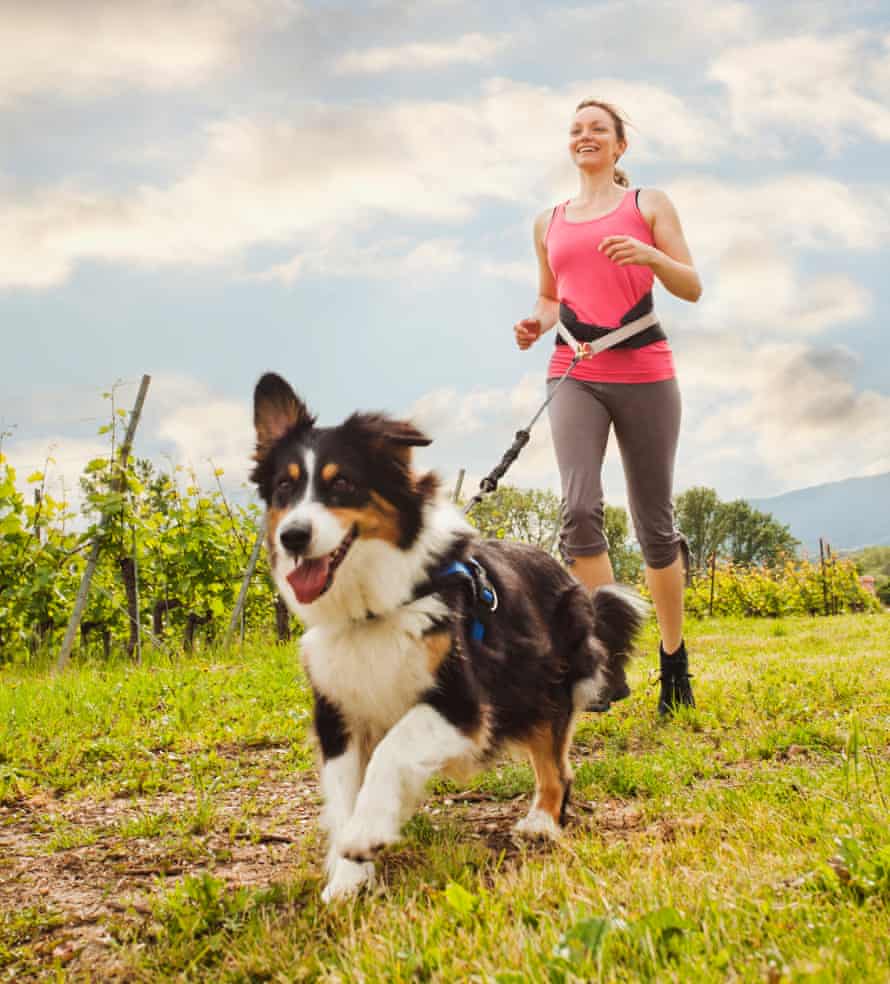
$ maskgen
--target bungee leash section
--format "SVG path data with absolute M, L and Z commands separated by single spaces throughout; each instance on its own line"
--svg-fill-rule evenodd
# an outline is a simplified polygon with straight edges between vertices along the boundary
M 496 490 L 501 479 L 517 458 L 530 439 L 530 432 L 553 398 L 558 389 L 582 359 L 591 358 L 605 350 L 614 347 L 657 324 L 658 320 L 654 313 L 650 312 L 613 330 L 607 335 L 589 343 L 579 343 L 560 320 L 554 325 L 558 334 L 573 351 L 574 355 L 568 367 L 552 387 L 546 399 L 525 428 L 517 431 L 513 442 L 500 461 L 490 473 L 481 479 L 478 492 L 468 501 L 463 513 L 466 517 L 487 494 Z
M 499 481 L 517 458 L 530 439 L 531 430 L 552 399 L 557 389 L 568 377 L 577 364 L 588 355 L 589 345 L 581 345 L 574 341 L 574 355 L 567 369 L 552 388 L 547 397 L 526 428 L 517 431 L 513 442 L 500 461 L 490 473 L 481 479 L 478 492 L 470 499 L 464 510 L 465 517 L 481 501 L 485 495 L 497 489 Z

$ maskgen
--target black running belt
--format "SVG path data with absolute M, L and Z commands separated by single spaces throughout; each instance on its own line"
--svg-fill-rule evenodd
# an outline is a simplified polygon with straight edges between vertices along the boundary
M 578 342 L 591 343 L 610 334 L 614 329 L 584 323 L 579 321 L 576 314 L 565 304 L 560 303 L 560 321 Z M 657 321 L 655 324 L 613 346 L 616 349 L 638 349 L 668 337 Z M 650 314 L 654 308 L 651 290 L 645 294 L 638 303 L 621 318 L 620 325 L 624 325 Z M 568 344 L 558 333 L 555 338 L 555 344 L 560 345 Z

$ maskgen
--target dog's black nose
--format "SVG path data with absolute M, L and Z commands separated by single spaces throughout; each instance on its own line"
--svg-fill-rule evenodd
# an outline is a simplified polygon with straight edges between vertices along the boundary
M 284 548 L 291 554 L 295 556 L 299 556 L 303 554 L 308 546 L 311 538 L 312 531 L 310 525 L 301 525 L 293 524 L 280 531 L 279 536 L 281 542 Z

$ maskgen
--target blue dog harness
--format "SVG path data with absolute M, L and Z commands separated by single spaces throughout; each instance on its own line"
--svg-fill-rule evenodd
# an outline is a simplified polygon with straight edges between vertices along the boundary
M 456 576 L 467 585 L 471 600 L 471 608 L 474 617 L 470 629 L 470 636 L 472 640 L 480 642 L 484 639 L 485 621 L 497 609 L 499 600 L 496 592 L 481 564 L 471 557 L 466 564 L 459 561 L 453 562 L 435 575 L 433 579 L 447 580 Z
M 477 643 L 484 640 L 486 622 L 497 609 L 499 601 L 497 593 L 482 565 L 474 558 L 470 557 L 465 561 L 453 561 L 432 574 L 427 582 L 416 589 L 414 593 L 414 600 L 435 593 L 444 587 L 454 584 L 462 586 L 469 596 L 472 619 L 470 626 L 470 638 Z

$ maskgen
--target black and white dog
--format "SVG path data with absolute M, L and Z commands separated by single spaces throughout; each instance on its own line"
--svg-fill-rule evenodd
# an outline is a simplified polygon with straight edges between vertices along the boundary
M 374 879 L 374 852 L 398 839 L 433 773 L 465 777 L 506 747 L 521 748 L 530 756 L 537 782 L 533 803 L 516 832 L 533 837 L 557 837 L 564 822 L 572 776 L 568 754 L 576 714 L 608 692 L 612 675 L 621 670 L 645 612 L 641 602 L 619 589 L 600 589 L 593 598 L 547 553 L 516 542 L 481 540 L 451 504 L 439 496 L 436 476 L 412 471 L 411 449 L 431 442 L 410 423 L 374 414 L 354 414 L 339 426 L 320 428 L 288 384 L 274 373 L 262 376 L 255 390 L 256 466 L 252 475 L 267 506 L 267 546 L 274 579 L 288 606 L 303 621 L 302 654 L 315 697 L 315 724 L 322 755 L 323 822 L 329 838 L 327 900 L 349 895 Z

